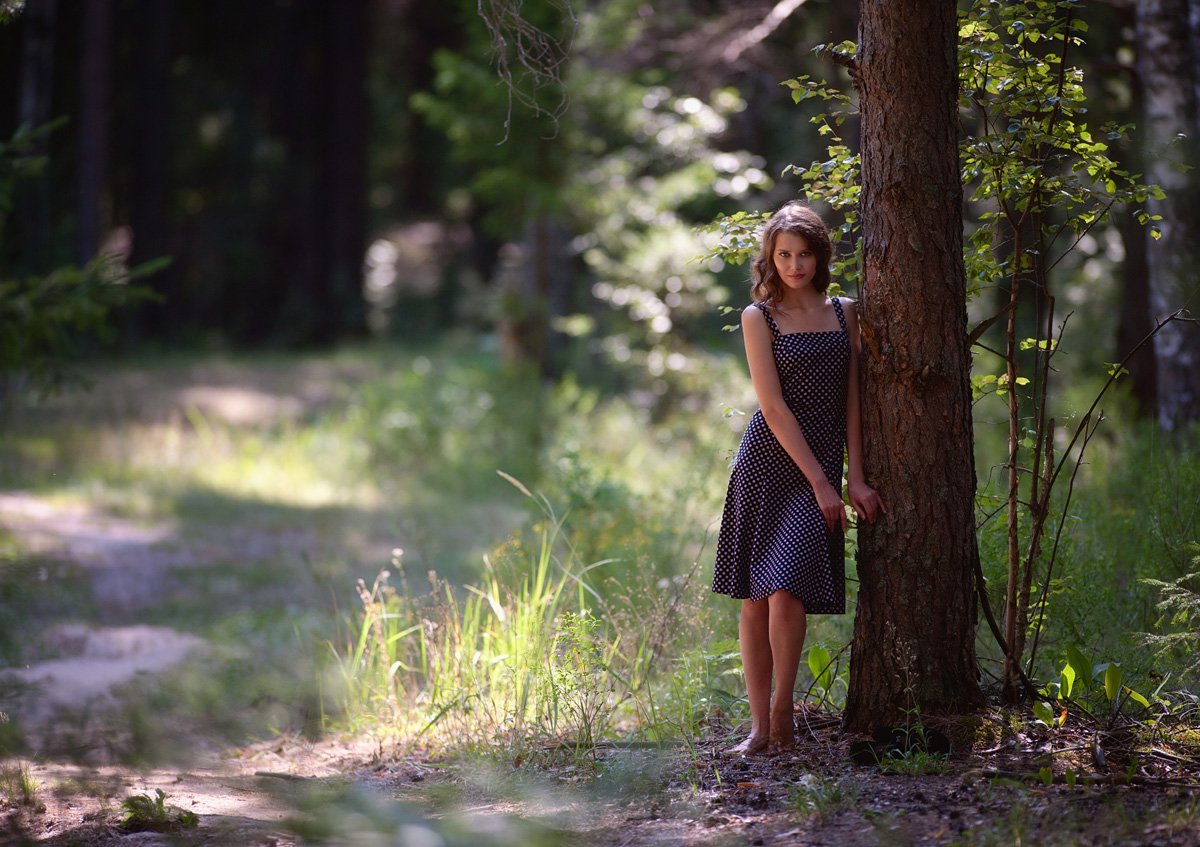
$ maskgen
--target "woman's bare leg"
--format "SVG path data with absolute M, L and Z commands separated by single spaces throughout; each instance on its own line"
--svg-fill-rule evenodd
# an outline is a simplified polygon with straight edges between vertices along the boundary
M 770 715 L 769 708 L 771 688 L 772 660 L 772 648 L 769 633 L 769 602 L 765 599 L 760 601 L 743 600 L 739 623 L 739 641 L 751 718 L 751 730 L 748 738 L 728 751 L 729 753 L 753 755 L 763 752 L 768 747 L 770 739 Z
M 806 615 L 803 603 L 787 590 L 778 590 L 767 599 L 769 606 L 769 638 L 775 681 L 775 690 L 770 709 L 770 735 L 772 742 L 782 749 L 789 749 L 795 746 L 793 690 L 806 634 Z

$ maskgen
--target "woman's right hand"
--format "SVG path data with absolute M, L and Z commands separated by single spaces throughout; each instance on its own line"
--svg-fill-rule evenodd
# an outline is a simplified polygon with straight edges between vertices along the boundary
M 848 522 L 845 504 L 837 492 L 827 480 L 822 480 L 815 488 L 816 499 L 827 527 L 831 530 L 840 527 L 844 532 L 848 527 Z

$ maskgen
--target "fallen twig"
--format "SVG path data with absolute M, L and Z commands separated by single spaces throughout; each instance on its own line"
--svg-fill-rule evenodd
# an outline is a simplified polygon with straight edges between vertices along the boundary
M 301 776 L 282 772 L 262 771 L 257 771 L 253 774 L 257 777 L 272 778 L 293 781 L 307 781 L 308 778 Z

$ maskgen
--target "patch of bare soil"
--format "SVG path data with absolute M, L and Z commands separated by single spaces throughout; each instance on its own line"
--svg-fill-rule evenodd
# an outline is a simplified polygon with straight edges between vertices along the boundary
M 280 551 L 301 552 L 315 548 L 316 538 L 312 529 L 293 529 L 271 532 L 241 527 L 227 527 L 217 536 L 182 539 L 181 528 L 171 521 L 140 522 L 121 518 L 81 505 L 55 503 L 24 491 L 0 492 L 0 528 L 15 535 L 29 551 L 80 566 L 86 574 L 95 606 L 108 618 L 128 619 L 160 600 L 164 591 L 169 590 L 172 572 L 187 568 L 199 568 L 236 557 L 248 561 Z
M 263 788 L 261 779 L 239 775 L 223 767 L 215 769 L 134 771 L 117 767 L 87 767 L 60 764 L 42 763 L 28 766 L 30 776 L 46 788 L 38 791 L 35 805 L 10 804 L 0 832 L 0 843 L 63 845 L 161 845 L 181 843 L 197 844 L 280 845 L 296 843 L 281 832 L 280 822 L 291 812 L 287 804 Z M 122 800 L 132 795 L 156 796 L 156 790 L 163 790 L 169 803 L 198 815 L 200 823 L 194 830 L 181 829 L 175 832 L 127 834 L 119 830 Z
M 838 716 L 801 709 L 797 715 L 803 738 L 792 753 L 751 757 L 724 755 L 727 741 L 706 747 L 693 758 L 679 757 L 662 796 L 608 816 L 586 832 L 588 843 L 612 847 L 635 844 L 745 844 L 814 845 L 973 844 L 1200 845 L 1200 748 L 1162 738 L 1149 748 L 1127 732 L 1093 732 L 1082 726 L 1074 730 L 1011 732 L 997 715 L 986 715 L 972 730 L 978 735 L 1001 734 L 1002 742 L 983 749 L 964 728 L 958 727 L 955 750 L 947 760 L 930 760 L 927 773 L 894 773 L 880 767 L 851 764 L 851 740 L 841 736 Z M 1092 738 L 1108 749 L 1102 766 L 1091 759 Z
M 750 757 L 725 756 L 726 734 L 715 726 L 712 743 L 694 750 L 606 747 L 592 766 L 564 754 L 556 766 L 551 755 L 535 770 L 527 763 L 443 762 L 338 738 L 312 743 L 286 737 L 228 753 L 214 768 L 139 773 L 117 768 L 79 770 L 44 764 L 31 766 L 33 775 L 51 788 L 39 793 L 44 809 L 7 809 L 9 831 L 31 843 L 57 845 L 184 844 L 278 845 L 325 844 L 407 844 L 397 833 L 413 825 L 426 837 L 446 829 L 446 821 L 474 820 L 478 836 L 474 841 L 448 840 L 449 844 L 583 844 L 601 847 L 709 845 L 1005 845 L 1030 843 L 1096 845 L 1200 845 L 1200 767 L 1137 754 L 1120 736 L 1105 736 L 1109 752 L 1104 768 L 1075 756 L 1079 739 L 1063 733 L 1015 734 L 981 750 L 960 738 L 952 757 L 931 769 L 945 772 L 899 775 L 849 762 L 850 740 L 841 736 L 836 715 L 800 711 L 801 741 L 791 753 Z M 123 835 L 113 827 L 121 797 L 162 788 L 172 802 L 201 815 L 198 829 L 173 835 Z M 1066 771 L 1079 771 L 1074 786 L 1063 782 Z M 1043 784 L 1043 767 L 1058 781 Z
M 93 704 L 107 697 L 111 689 L 130 680 L 139 674 L 161 672 L 181 661 L 204 644 L 202 639 L 164 627 L 141 625 L 94 628 L 76 624 L 56 626 L 42 634 L 43 649 L 62 657 L 40 661 L 8 672 L 26 685 L 31 700 L 22 711 L 27 720 L 36 721 L 57 707 Z
M 173 574 L 182 568 L 199 568 L 238 556 L 250 558 L 313 546 L 311 531 L 271 533 L 234 528 L 217 538 L 181 540 L 178 528 L 169 522 L 134 522 L 79 506 L 63 506 L 24 492 L 0 492 L 0 527 L 14 536 L 31 552 L 57 562 L 70 562 L 89 583 L 92 601 L 111 625 L 56 624 L 30 638 L 24 652 L 36 659 L 16 668 L 0 668 L 0 722 L 19 716 L 22 736 L 31 756 L 0 761 L 0 844 L 160 844 L 191 843 L 269 845 L 289 844 L 277 825 L 293 806 L 270 788 L 281 777 L 255 775 L 253 750 L 237 758 L 210 758 L 204 766 L 186 770 L 128 768 L 114 765 L 88 766 L 40 755 L 38 750 L 60 750 L 68 742 L 66 716 L 97 715 L 122 706 L 114 691 L 139 676 L 164 672 L 207 647 L 202 638 L 164 626 L 138 623 L 139 615 L 174 589 Z M 200 816 L 200 825 L 194 832 L 121 834 L 116 828 L 122 800 L 137 793 L 154 797 L 156 788 L 165 791 L 171 803 Z M 304 754 L 299 746 L 296 761 L 281 770 L 308 778 L 330 775 L 328 755 Z M 78 750 L 94 749 L 94 740 L 70 738 Z M 186 744 L 187 729 L 181 727 L 180 744 Z
M 368 361 L 338 361 L 316 358 L 305 361 L 282 361 L 274 365 L 267 362 L 247 364 L 209 359 L 186 368 L 175 365 L 159 368 L 123 368 L 91 375 L 97 385 L 94 391 L 70 393 L 54 399 L 53 408 L 124 420 L 133 417 L 143 422 L 172 421 L 193 409 L 206 418 L 239 425 L 285 423 L 318 412 L 345 396 L 350 388 L 377 372 L 378 366 Z
M 1157 758 L 1125 732 L 1099 732 L 1106 756 L 1102 767 L 1090 759 L 1092 729 L 1012 732 L 998 714 L 986 714 L 969 728 L 958 727 L 951 757 L 928 760 L 926 772 L 893 773 L 879 767 L 851 764 L 851 740 L 840 735 L 839 716 L 802 709 L 796 714 L 803 737 L 792 753 L 749 757 L 724 755 L 730 741 L 720 727 L 713 727 L 712 742 L 689 752 L 680 747 L 666 753 L 616 746 L 602 751 L 594 775 L 581 781 L 579 764 L 569 760 L 523 778 L 520 765 L 481 781 L 476 766 L 414 775 L 412 760 L 375 767 L 361 777 L 380 784 L 393 797 L 429 803 L 431 781 L 456 785 L 466 805 L 497 816 L 518 815 L 556 828 L 566 841 L 603 847 L 709 845 L 1003 845 L 1024 844 L 1133 845 L 1200 845 L 1200 750 L 1160 737 Z M 1000 741 L 983 748 L 973 739 L 999 735 Z

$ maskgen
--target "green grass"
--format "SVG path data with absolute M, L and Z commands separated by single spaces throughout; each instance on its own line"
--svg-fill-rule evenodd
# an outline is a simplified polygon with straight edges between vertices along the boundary
M 1103 402 L 1104 420 L 1086 449 L 1069 505 L 1064 508 L 1077 448 L 1057 484 L 1034 583 L 1030 637 L 1044 611 L 1034 676 L 1056 681 L 1068 646 L 1082 650 L 1097 661 L 1120 661 L 1126 676 L 1139 690 L 1151 692 L 1168 676 L 1173 687 L 1194 686 L 1198 680 L 1184 653 L 1157 655 L 1145 646 L 1145 634 L 1179 629 L 1157 607 L 1163 593 L 1145 580 L 1175 581 L 1192 570 L 1200 528 L 1200 432 L 1167 440 L 1152 422 L 1134 418 L 1130 401 L 1118 389 Z M 976 450 L 982 512 L 996 507 L 1004 484 L 1003 422 L 996 398 L 985 398 L 976 408 Z M 994 612 L 1003 620 L 1003 595 L 1007 571 L 1005 519 L 1000 512 L 979 533 L 981 556 Z M 1059 454 L 1100 384 L 1097 374 L 1071 381 L 1064 379 L 1055 403 Z M 980 653 L 998 674 L 1000 653 L 981 618 Z M 1046 573 L 1060 516 L 1063 522 L 1053 571 L 1047 584 Z M 1028 516 L 1021 516 L 1021 551 L 1027 550 Z M 1029 483 L 1023 476 L 1022 497 L 1027 497 Z
M 819 819 L 834 815 L 840 812 L 855 810 L 859 807 L 860 787 L 852 775 L 835 778 L 825 777 L 810 773 L 803 776 L 792 790 L 790 796 L 790 805 L 797 811 L 805 815 Z
M 121 755 L 158 748 L 173 720 L 227 740 L 275 732 L 353 731 L 440 748 L 532 752 L 551 741 L 588 760 L 596 742 L 628 738 L 696 744 L 713 714 L 735 723 L 746 715 L 734 638 L 738 603 L 711 597 L 706 585 L 729 460 L 745 418 L 724 409 L 753 409 L 753 394 L 737 357 L 695 358 L 689 392 L 660 407 L 634 395 L 611 394 L 569 378 L 548 386 L 529 370 L 508 368 L 481 350 L 450 342 L 429 350 L 366 346 L 329 355 L 170 360 L 108 368 L 91 394 L 66 396 L 23 411 L 0 446 L 0 486 L 169 531 L 171 543 L 206 551 L 203 567 L 179 568 L 138 620 L 188 630 L 214 646 L 189 666 L 132 687 Z M 1195 448 L 1174 453 L 1149 430 L 1113 420 L 1094 441 L 1071 508 L 1040 655 L 1052 665 L 1073 641 L 1123 662 L 1129 682 L 1145 691 L 1140 675 L 1176 669 L 1147 651 L 1132 634 L 1155 626 L 1154 592 L 1143 578 L 1174 578 L 1186 542 L 1195 540 L 1200 481 Z M 30 638 L 50 622 L 104 620 L 76 566 L 38 554 L 11 538 L 0 541 L 0 653 L 9 663 L 29 658 Z M 811 620 L 808 643 L 836 656 L 850 638 L 856 584 L 851 581 L 849 615 Z M 993 584 L 1002 579 L 1001 546 L 992 525 L 980 535 L 986 573 Z M 839 661 L 811 699 L 844 697 L 847 662 Z M 990 449 L 990 428 L 980 426 L 980 452 Z M 799 688 L 808 689 L 812 669 L 803 666 Z
M 33 807 L 38 803 L 38 793 L 41 789 L 41 784 L 31 773 L 28 768 L 23 762 L 19 761 L 0 767 L 0 794 L 9 805 Z
M 903 776 L 920 776 L 941 774 L 950 771 L 950 765 L 947 757 L 922 750 L 910 750 L 882 758 L 879 762 L 879 768 L 886 773 Z
M 126 365 L 97 375 L 96 391 L 57 398 L 22 412 L 0 449 L 0 485 L 33 493 L 42 501 L 167 530 L 166 549 L 198 550 L 203 565 L 171 569 L 154 601 L 136 612 L 136 621 L 180 628 L 207 639 L 212 649 L 176 670 L 126 686 L 124 710 L 106 735 L 112 756 L 147 763 L 168 755 L 173 724 L 225 741 L 273 732 L 409 727 L 414 736 L 492 744 L 496 726 L 538 728 L 526 737 L 570 739 L 582 749 L 650 723 L 661 737 L 695 733 L 713 698 L 731 699 L 730 659 L 696 647 L 713 631 L 731 633 L 734 603 L 704 624 L 696 610 L 709 605 L 701 571 L 737 426 L 720 415 L 718 402 L 666 414 L 571 382 L 547 388 L 531 371 L 507 368 L 485 355 L 449 346 L 436 350 L 364 349 L 321 358 L 297 357 Z M 29 660 L 29 637 L 63 618 L 64 608 L 47 602 L 71 582 L 69 573 L 50 567 L 45 585 L 29 578 L 46 564 L 16 540 L 8 545 L 0 574 L 0 602 L 22 614 L 4 618 L 9 661 Z M 443 623 L 421 658 L 404 653 L 401 673 L 388 652 L 415 644 L 413 633 L 369 656 L 354 642 L 366 618 L 353 584 L 387 566 L 391 549 L 403 548 L 403 569 L 372 591 L 388 613 Z M 66 616 L 81 624 L 112 619 L 76 578 L 80 591 Z M 546 514 L 496 471 L 541 490 L 560 517 Z M 733 371 L 713 370 L 713 396 L 746 390 Z M 396 681 L 421 705 L 398 721 Z M 63 734 L 77 742 L 89 732 L 81 716 Z M 510 664 L 475 662 L 475 653 L 495 657 L 499 648 Z M 646 687 L 652 674 L 668 681 L 660 691 Z M 257 417 L 239 409 L 251 400 L 263 407 Z M 692 671 L 712 667 L 712 685 Z M 419 671 L 431 685 L 426 692 L 413 681 Z M 508 620 L 496 627 L 495 609 L 507 610 Z M 673 649 L 687 629 L 689 650 Z M 461 679 L 434 668 L 469 670 Z M 541 577 L 524 585 L 526 571 Z
M 440 581 L 424 602 L 407 587 L 401 557 L 370 586 L 358 584 L 362 609 L 345 645 L 333 645 L 341 673 L 341 711 L 356 729 L 387 727 L 399 739 L 420 739 L 438 748 L 525 750 L 554 742 L 584 758 L 593 755 L 597 742 L 618 738 L 696 736 L 708 692 L 679 692 L 679 682 L 705 678 L 687 665 L 704 659 L 678 650 L 691 638 L 703 638 L 696 607 L 697 583 L 688 576 L 664 592 L 651 576 L 615 595 L 600 592 L 596 575 L 613 562 L 582 560 L 550 504 L 543 499 L 544 519 L 535 526 L 536 543 L 512 539 L 489 554 L 484 578 L 461 594 Z M 513 479 L 527 497 L 538 498 Z M 640 598 L 658 597 L 653 607 Z

